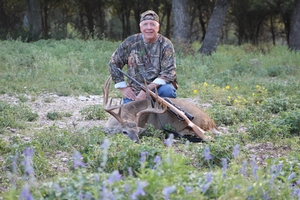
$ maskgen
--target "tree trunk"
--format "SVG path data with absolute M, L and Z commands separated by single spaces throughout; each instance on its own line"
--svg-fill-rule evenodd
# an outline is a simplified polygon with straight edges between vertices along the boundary
M 300 51 L 300 34 L 299 29 L 300 31 L 300 0 L 295 0 L 294 10 L 293 13 L 292 17 L 290 30 L 289 43 L 289 48 L 292 50 Z
M 93 12 L 94 6 L 91 1 L 83 1 L 83 5 L 85 10 L 87 20 L 87 24 L 89 32 L 89 35 L 91 35 L 93 39 L 94 37 L 94 19 Z
M 49 32 L 48 29 L 48 3 L 49 2 L 45 1 L 43 7 L 43 11 L 44 15 L 42 21 L 43 30 L 45 38 L 48 38 L 49 34 L 47 33 Z
M 173 21 L 174 25 L 174 29 L 173 36 L 176 42 L 177 41 L 178 42 L 189 43 L 191 35 L 191 30 L 189 14 L 188 9 L 188 5 L 189 0 L 172 0 Z
M 104 36 L 106 32 L 106 28 L 105 15 L 105 9 L 104 4 L 105 6 L 104 2 L 103 2 L 100 0 L 97 1 L 98 7 L 98 14 L 99 20 L 98 25 L 100 29 L 100 33 L 101 34 L 100 36 L 102 40 L 102 36 Z
M 207 55 L 211 55 L 212 52 L 216 51 L 221 35 L 222 31 L 222 27 L 223 23 L 225 20 L 226 15 L 231 2 L 231 0 L 218 0 L 216 5 L 213 11 L 210 19 L 208 25 L 207 32 L 204 39 L 203 44 L 199 50 L 197 51 L 202 54 Z
M 40 39 L 42 32 L 42 20 L 40 4 L 40 0 L 27 0 L 27 10 L 25 18 L 26 17 L 27 17 L 29 29 L 29 41 L 35 41 L 39 39 Z
M 172 6 L 172 2 L 166 1 L 164 1 L 164 3 L 162 7 L 162 11 L 160 15 L 160 32 L 162 33 L 163 29 L 164 31 L 164 36 L 168 38 L 172 37 L 171 36 L 171 18 Z M 163 19 L 166 17 L 166 20 Z
M 275 44 L 275 34 L 273 21 L 273 17 L 271 14 L 270 19 L 270 29 L 272 37 L 272 42 L 275 47 L 276 42 Z

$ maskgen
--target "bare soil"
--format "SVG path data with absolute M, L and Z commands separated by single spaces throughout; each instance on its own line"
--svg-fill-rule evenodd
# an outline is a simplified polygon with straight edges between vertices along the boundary
M 79 129 L 84 128 L 88 129 L 98 125 L 102 125 L 106 122 L 103 120 L 85 120 L 80 112 L 83 109 L 88 107 L 92 105 L 102 104 L 103 100 L 102 96 L 93 95 L 85 96 L 80 96 L 76 97 L 72 96 L 59 96 L 55 94 L 51 93 L 43 93 L 37 96 L 24 95 L 22 98 L 27 98 L 27 102 L 22 103 L 32 109 L 32 111 L 38 114 L 38 119 L 36 122 L 39 128 L 47 127 L 55 125 L 60 128 L 64 128 Z M 11 104 L 20 104 L 20 99 L 15 95 L 11 95 L 5 94 L 0 96 L 0 100 L 5 101 Z M 62 119 L 54 120 L 48 119 L 46 115 L 50 112 L 68 113 L 72 116 L 68 117 L 63 117 Z

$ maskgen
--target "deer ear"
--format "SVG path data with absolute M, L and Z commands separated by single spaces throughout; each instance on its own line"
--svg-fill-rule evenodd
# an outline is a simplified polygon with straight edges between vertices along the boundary
M 142 135 L 146 130 L 146 128 L 137 127 L 137 133 L 138 135 Z

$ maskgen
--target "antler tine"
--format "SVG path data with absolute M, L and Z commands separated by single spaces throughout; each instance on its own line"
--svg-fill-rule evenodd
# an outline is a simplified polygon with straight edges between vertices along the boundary
M 111 98 L 109 104 L 108 103 L 109 93 L 110 83 L 112 78 L 113 77 L 109 76 L 106 81 L 103 87 L 102 87 L 104 99 L 103 100 L 103 106 L 104 110 L 110 114 L 114 117 L 122 124 L 124 124 L 124 121 L 121 116 L 121 106 L 122 99 L 121 99 L 119 104 L 112 105 L 113 103 L 113 98 Z M 119 108 L 118 113 L 114 112 L 113 110 L 117 109 L 118 108 Z
M 104 85 L 103 87 L 102 85 L 103 97 L 104 97 L 103 104 L 105 107 L 106 103 L 107 105 L 109 93 L 110 83 L 112 78 L 111 75 L 107 78 L 107 79 Z
M 161 114 L 166 112 L 167 108 L 165 105 L 161 104 L 158 100 L 158 95 L 157 88 L 155 88 L 156 97 L 155 98 L 155 102 L 153 106 L 152 105 L 152 99 L 149 93 L 148 88 L 146 88 L 147 99 L 147 103 L 148 105 L 146 109 L 138 112 L 137 115 L 136 121 L 139 126 L 140 117 L 142 114 L 149 113 L 154 113 Z

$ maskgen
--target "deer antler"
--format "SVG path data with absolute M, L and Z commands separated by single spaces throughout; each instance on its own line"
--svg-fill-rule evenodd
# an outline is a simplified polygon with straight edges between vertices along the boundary
M 112 105 L 113 101 L 112 102 L 113 98 L 111 98 L 109 104 L 108 103 L 109 93 L 110 83 L 112 78 L 113 77 L 109 76 L 106 81 L 104 86 L 102 87 L 104 99 L 103 100 L 103 106 L 104 110 L 110 114 L 117 119 L 117 121 L 123 125 L 124 123 L 124 121 L 121 116 L 121 100 L 119 104 Z M 119 107 L 118 113 L 117 113 L 112 110 L 118 109 Z
M 142 114 L 149 113 L 154 113 L 161 114 L 166 112 L 167 108 L 168 107 L 164 105 L 159 103 L 158 99 L 158 95 L 157 88 L 155 88 L 156 94 L 155 102 L 153 106 L 152 103 L 152 99 L 149 93 L 149 89 L 147 87 L 146 91 L 147 99 L 147 103 L 148 105 L 146 109 L 144 110 L 139 111 L 137 114 L 136 121 L 138 125 L 140 125 L 139 123 L 140 117 Z

